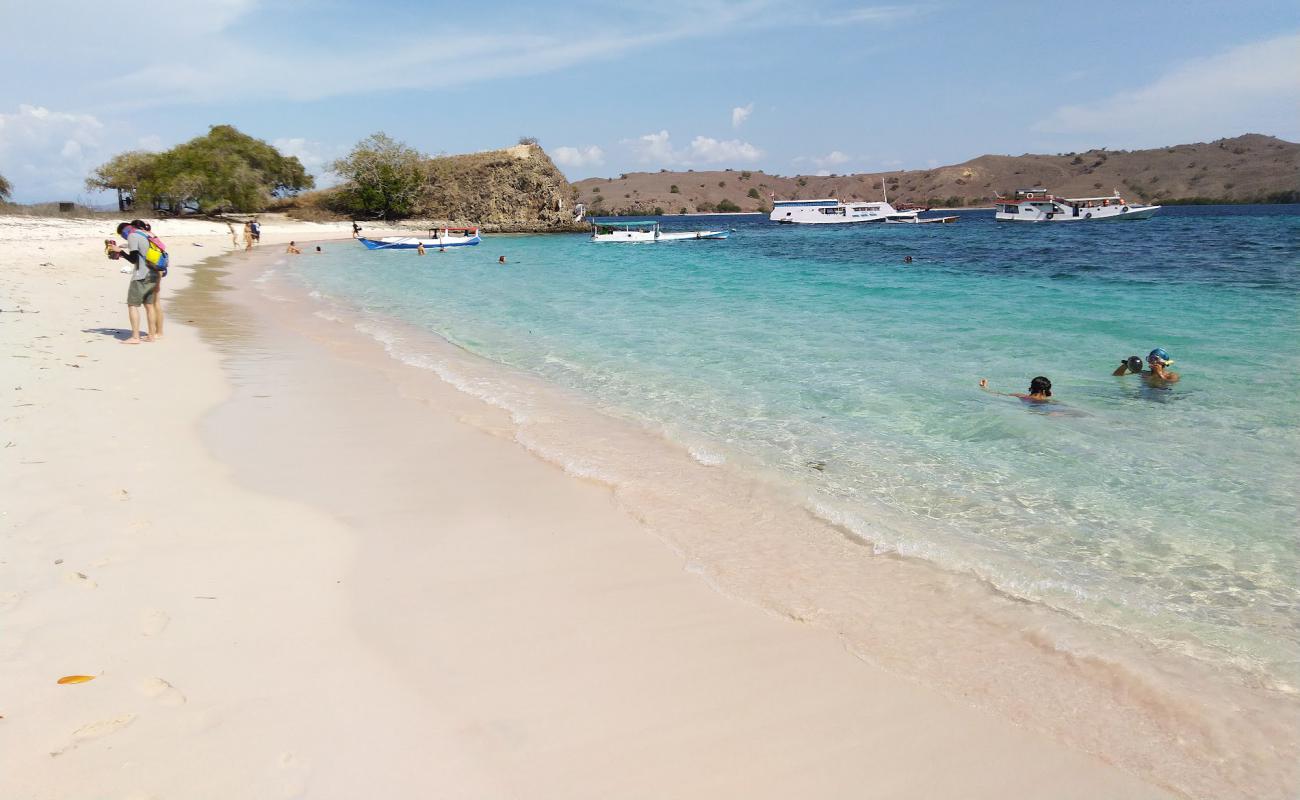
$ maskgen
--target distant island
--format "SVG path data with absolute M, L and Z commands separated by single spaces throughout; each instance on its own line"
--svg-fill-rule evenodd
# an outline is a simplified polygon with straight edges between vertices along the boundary
M 1208 142 L 1132 151 L 1100 149 L 1051 155 L 984 155 L 956 165 L 928 169 L 824 176 L 778 176 L 755 170 L 629 172 L 616 178 L 589 178 L 574 183 L 579 199 L 593 215 L 668 214 L 728 211 L 765 212 L 771 209 L 771 198 L 788 199 L 834 197 L 845 200 L 880 199 L 883 181 L 891 201 L 939 207 L 989 206 L 997 195 L 1039 185 L 1066 197 L 1109 195 L 1114 189 L 1131 199 L 1166 204 L 1253 203 L 1300 203 L 1300 144 L 1256 133 Z

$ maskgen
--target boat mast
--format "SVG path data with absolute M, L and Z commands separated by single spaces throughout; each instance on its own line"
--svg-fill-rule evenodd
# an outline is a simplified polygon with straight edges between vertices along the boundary
M 885 179 L 882 175 L 882 195 L 886 204 L 888 204 L 887 190 L 886 185 Z

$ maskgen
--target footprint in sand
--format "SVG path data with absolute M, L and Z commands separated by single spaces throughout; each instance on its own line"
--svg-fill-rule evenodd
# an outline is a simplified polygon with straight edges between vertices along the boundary
M 66 582 L 88 589 L 93 589 L 97 588 L 97 583 L 85 574 L 77 571 L 71 571 L 65 574 L 64 578 Z
M 281 754 L 278 760 L 280 766 L 286 773 L 285 780 L 283 784 L 283 797 L 290 798 L 302 796 L 305 792 L 310 774 L 310 762 L 292 753 L 285 752 Z
M 70 742 L 61 749 L 51 752 L 50 756 L 55 757 L 74 749 L 87 741 L 99 738 L 111 734 L 128 726 L 135 720 L 136 715 L 127 713 L 85 725 L 74 731 Z
M 150 678 L 140 683 L 137 688 L 140 693 L 147 697 L 153 699 L 161 705 L 168 707 L 179 707 L 187 702 L 186 696 L 166 680 L 159 678 Z
M 0 592 L 0 612 L 7 612 L 16 608 L 22 602 L 23 594 L 17 591 L 10 591 L 6 592 Z
M 140 620 L 140 629 L 141 635 L 148 637 L 156 636 L 164 631 L 170 621 L 170 617 L 166 612 L 156 609 L 147 609 L 141 613 Z

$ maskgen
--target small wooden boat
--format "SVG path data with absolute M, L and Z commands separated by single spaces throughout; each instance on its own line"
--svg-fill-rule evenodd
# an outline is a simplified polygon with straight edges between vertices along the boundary
M 383 237 L 376 239 L 361 237 L 357 239 L 368 249 L 374 250 L 387 249 L 417 249 L 422 245 L 427 249 L 436 249 L 477 245 L 482 241 L 477 227 L 467 228 L 445 228 L 430 230 L 429 238 L 411 237 Z
M 730 231 L 725 230 L 707 231 L 665 232 L 661 230 L 660 222 L 653 220 L 592 221 L 592 242 L 646 243 L 691 240 L 720 240 L 728 238 Z
M 925 218 L 919 217 L 915 217 L 908 219 L 896 219 L 886 220 L 886 224 L 930 224 L 934 223 L 941 224 L 949 224 L 957 222 L 960 216 L 954 215 L 949 216 Z

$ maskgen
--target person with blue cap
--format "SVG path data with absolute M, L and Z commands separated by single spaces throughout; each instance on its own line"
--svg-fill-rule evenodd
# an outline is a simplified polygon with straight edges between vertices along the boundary
M 1120 366 L 1112 373 L 1116 376 L 1122 376 L 1128 374 L 1140 374 L 1146 382 L 1158 385 L 1165 385 L 1176 382 L 1180 379 L 1179 374 L 1168 369 L 1174 362 L 1165 349 L 1157 347 L 1148 354 L 1146 361 L 1150 370 L 1142 370 L 1142 360 L 1137 356 L 1131 356 L 1121 362 Z

